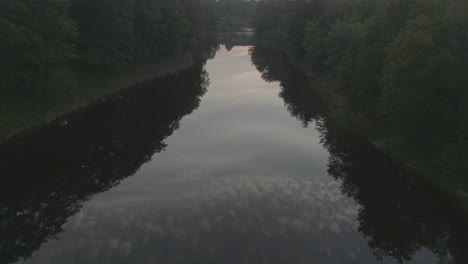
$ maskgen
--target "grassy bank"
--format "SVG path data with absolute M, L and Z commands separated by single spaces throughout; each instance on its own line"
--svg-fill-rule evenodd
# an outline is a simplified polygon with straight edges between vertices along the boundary
M 22 131 L 35 126 L 49 122 L 68 112 L 77 110 L 90 104 L 114 92 L 154 78 L 165 76 L 193 66 L 195 62 L 191 54 L 186 54 L 175 57 L 171 57 L 161 61 L 157 64 L 137 65 L 130 65 L 116 72 L 96 75 L 88 73 L 79 73 L 77 77 L 77 84 L 75 88 L 69 91 L 56 93 L 51 96 L 33 97 L 29 98 L 24 96 L 13 98 L 4 98 L 0 99 L 1 103 L 0 114 L 0 141 L 3 141 L 16 134 Z

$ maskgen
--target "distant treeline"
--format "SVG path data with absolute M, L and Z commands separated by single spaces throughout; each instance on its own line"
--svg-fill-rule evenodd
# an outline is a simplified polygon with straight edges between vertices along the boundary
M 254 16 L 256 8 L 259 2 L 254 0 L 210 0 L 214 10 L 214 12 L 217 17 L 230 18 L 239 18 L 250 19 Z
M 375 138 L 384 139 L 399 151 L 421 159 L 442 171 L 443 175 L 460 180 L 465 178 L 468 171 L 468 81 L 468 1 L 464 0 L 336 0 L 288 1 L 262 1 L 257 9 L 253 24 L 259 45 L 284 52 L 290 61 L 324 83 L 325 90 L 339 97 L 332 111 L 339 111 L 358 120 L 364 120 L 376 127 Z
M 133 63 L 155 63 L 161 58 L 191 51 L 203 40 L 205 34 L 215 22 L 211 4 L 204 0 L 13 0 L 0 0 L 0 92 L 29 93 L 73 86 L 76 71 L 98 72 L 114 70 Z

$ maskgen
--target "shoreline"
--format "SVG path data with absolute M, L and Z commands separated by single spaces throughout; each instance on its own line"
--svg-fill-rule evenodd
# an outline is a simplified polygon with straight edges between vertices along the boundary
M 77 84 L 72 93 L 65 97 L 57 101 L 55 105 L 46 105 L 44 111 L 34 111 L 32 115 L 30 110 L 22 111 L 23 107 L 18 107 L 16 113 L 13 113 L 9 120 L 4 120 L 7 124 L 0 128 L 0 143 L 7 141 L 16 136 L 36 127 L 48 124 L 68 114 L 87 107 L 117 92 L 134 87 L 134 86 L 154 79 L 161 78 L 174 74 L 194 66 L 198 60 L 195 60 L 191 53 L 180 55 L 167 58 L 156 64 L 134 65 L 130 65 L 119 71 L 101 75 L 96 75 L 80 73 L 77 76 Z
M 431 162 L 418 157 L 411 153 L 390 144 L 386 143 L 388 139 L 384 137 L 378 136 L 378 128 L 374 126 L 372 121 L 368 119 L 356 112 L 351 111 L 342 98 L 335 89 L 315 74 L 306 70 L 304 66 L 296 62 L 285 56 L 285 60 L 296 70 L 304 74 L 311 89 L 315 89 L 317 96 L 321 97 L 326 103 L 329 109 L 326 115 L 330 118 L 340 127 L 366 140 L 382 153 L 416 174 L 422 180 L 453 202 L 453 205 L 468 216 L 468 191 L 462 187 L 461 183 L 455 180 L 447 178 L 441 176 L 441 170 L 433 166 Z M 256 45 L 269 51 L 284 54 L 284 51 L 260 45 Z

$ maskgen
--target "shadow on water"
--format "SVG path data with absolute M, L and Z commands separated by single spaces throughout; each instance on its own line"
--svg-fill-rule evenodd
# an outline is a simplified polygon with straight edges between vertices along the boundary
M 296 118 L 306 127 L 315 120 L 319 119 L 323 116 L 323 112 L 326 106 L 313 89 L 309 89 L 309 82 L 304 74 L 294 69 L 292 65 L 288 63 L 286 58 L 284 58 L 282 54 L 277 54 L 269 52 L 260 48 L 250 48 L 249 52 L 253 63 L 265 81 L 270 82 L 279 82 L 281 89 L 279 96 L 284 100 L 285 106 L 292 116 Z
M 198 108 L 201 96 L 205 93 L 209 80 L 203 66 L 199 65 L 175 75 L 142 84 L 109 97 L 81 111 L 74 113 L 54 122 L 18 136 L 0 146 L 0 168 L 2 176 L 2 183 L 0 189 L 0 263 L 9 263 L 28 257 L 45 242 L 57 236 L 61 231 L 68 218 L 78 212 L 85 201 L 95 194 L 109 189 L 118 184 L 125 178 L 133 175 L 142 165 L 150 160 L 153 154 L 165 149 L 164 139 L 173 133 L 178 127 L 180 119 Z
M 108 190 L 133 174 L 156 153 L 165 149 L 164 140 L 177 129 L 181 118 L 197 109 L 208 84 L 208 76 L 201 66 L 118 93 L 81 111 L 19 136 L 0 146 L 2 181 L 0 188 L 0 263 L 10 263 L 28 257 L 44 243 L 58 236 L 67 220 L 72 227 L 53 247 L 55 263 L 63 263 L 71 259 L 79 263 L 289 263 L 376 263 L 375 256 L 388 263 L 409 262 L 422 250 L 430 251 L 441 263 L 467 263 L 468 233 L 465 220 L 449 202 L 409 171 L 389 159 L 365 141 L 339 128 L 327 117 L 324 104 L 307 83 L 306 78 L 295 70 L 279 55 L 253 48 L 250 52 L 254 64 L 266 82 L 280 82 L 280 94 L 289 112 L 305 126 L 315 126 L 320 133 L 322 145 L 329 151 L 328 172 L 336 181 L 325 182 L 311 177 L 282 177 L 240 176 L 213 182 L 200 194 L 198 206 L 190 208 L 131 208 L 96 214 L 90 213 L 79 219 L 72 217 L 92 195 Z M 359 246 L 365 239 L 373 252 Z
M 360 206 L 358 213 L 359 230 L 368 240 L 368 244 L 378 258 L 391 257 L 401 262 L 410 262 L 418 250 L 426 249 L 436 255 L 440 263 L 468 263 L 468 254 L 465 247 L 468 243 L 468 232 L 466 215 L 453 205 L 453 201 L 449 200 L 408 169 L 401 166 L 379 152 L 373 145 L 349 132 L 339 128 L 323 111 L 323 106 L 311 85 L 306 85 L 305 77 L 296 77 L 302 74 L 295 71 L 281 55 L 265 51 L 260 48 L 252 48 L 251 53 L 253 62 L 266 81 L 279 81 L 281 86 L 281 95 L 289 112 L 305 125 L 314 122 L 321 135 L 321 142 L 330 154 L 328 165 L 328 174 L 339 181 L 342 193 L 351 198 Z

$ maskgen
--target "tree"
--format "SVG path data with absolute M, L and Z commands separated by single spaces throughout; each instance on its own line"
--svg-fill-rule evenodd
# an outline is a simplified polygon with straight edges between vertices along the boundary
M 430 138 L 433 145 L 436 141 L 435 137 L 449 125 L 449 121 L 454 113 L 454 106 L 451 102 L 454 97 L 451 78 L 455 64 L 454 58 L 448 51 L 441 49 L 438 43 L 438 22 L 436 18 L 422 15 L 409 21 L 405 27 L 386 48 L 387 62 L 381 79 L 383 108 L 393 129 L 395 136 L 404 141 L 410 140 L 414 145 L 427 144 Z
M 80 34 L 78 39 L 79 55 L 79 63 L 82 67 L 101 68 L 117 68 L 132 62 L 135 48 L 135 36 L 133 28 L 134 14 L 134 0 L 73 0 L 72 5 L 72 10 L 73 18 L 77 21 Z
M 75 47 L 73 43 L 76 33 L 75 25 L 68 16 L 69 4 L 68 0 L 44 0 L 40 1 L 30 0 L 20 0 L 16 1 L 0 0 L 0 34 L 3 38 L 0 42 L 0 92 L 25 94 L 23 93 L 41 93 L 53 89 L 72 87 L 74 83 L 74 75 L 69 68 L 70 61 L 75 58 Z
M 352 21 L 344 20 L 339 20 L 332 25 L 324 42 L 324 46 L 326 54 L 326 59 L 324 63 L 329 69 L 334 79 L 341 80 L 349 84 L 354 77 L 354 66 L 358 53 L 361 41 L 365 32 L 365 28 L 361 22 L 353 23 Z

